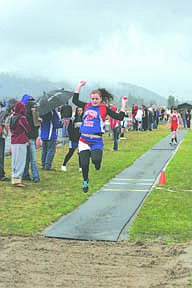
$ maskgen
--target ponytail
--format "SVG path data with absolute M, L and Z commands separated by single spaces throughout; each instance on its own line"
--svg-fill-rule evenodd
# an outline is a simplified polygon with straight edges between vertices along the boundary
M 99 88 L 98 90 L 100 91 L 102 99 L 102 103 L 108 104 L 112 101 L 113 101 L 114 98 L 112 94 L 108 92 L 105 88 Z

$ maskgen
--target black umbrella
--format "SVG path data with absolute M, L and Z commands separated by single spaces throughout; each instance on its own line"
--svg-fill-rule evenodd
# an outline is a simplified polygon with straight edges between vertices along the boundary
M 14 98 L 12 98 L 7 101 L 7 105 L 6 110 L 10 111 L 9 112 L 13 110 L 14 107 L 18 100 Z
M 11 115 L 12 112 L 14 107 L 17 102 L 18 101 L 14 98 L 12 98 L 7 101 L 7 105 L 5 109 L 1 111 L 0 112 L 0 124 L 4 124 L 6 119 L 9 115 Z
M 57 89 L 46 93 L 45 91 L 44 94 L 44 95 L 39 98 L 36 102 L 36 106 L 39 112 L 40 117 L 41 116 L 44 115 L 49 112 L 60 106 L 67 104 L 68 100 L 72 97 L 74 92 L 68 91 L 63 88 L 59 89 Z

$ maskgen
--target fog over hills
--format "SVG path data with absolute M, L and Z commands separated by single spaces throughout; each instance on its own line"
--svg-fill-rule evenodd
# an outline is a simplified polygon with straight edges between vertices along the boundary
M 0 100 L 8 99 L 13 97 L 19 100 L 21 99 L 22 95 L 26 93 L 32 95 L 36 100 L 39 96 L 43 95 L 43 91 L 47 92 L 54 89 L 59 88 L 64 88 L 67 90 L 73 91 L 75 87 L 78 83 L 73 81 L 52 82 L 46 79 L 34 79 L 17 77 L 17 76 L 4 73 L 0 74 Z M 89 93 L 92 89 L 101 88 L 105 88 L 114 95 L 114 103 L 119 104 L 121 96 L 125 95 L 129 97 L 129 106 L 136 103 L 140 105 L 143 104 L 147 105 L 151 104 L 162 105 L 167 105 L 167 99 L 154 92 L 142 87 L 128 83 L 124 82 L 113 82 L 105 81 L 99 80 L 101 81 L 88 81 L 86 86 L 82 87 L 80 99 L 84 101 L 89 101 Z

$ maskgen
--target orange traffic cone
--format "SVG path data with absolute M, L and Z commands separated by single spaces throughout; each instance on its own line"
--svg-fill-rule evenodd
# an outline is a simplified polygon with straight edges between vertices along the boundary
M 159 180 L 159 184 L 163 185 L 166 184 L 166 180 L 165 171 L 161 171 L 160 177 Z
M 36 141 L 36 146 L 38 147 L 42 146 L 41 145 L 40 137 L 38 137 Z

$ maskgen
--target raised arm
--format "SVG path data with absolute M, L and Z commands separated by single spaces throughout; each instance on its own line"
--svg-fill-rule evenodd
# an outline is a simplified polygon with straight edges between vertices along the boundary
M 125 116 L 125 112 L 121 111 L 119 113 L 112 110 L 108 107 L 106 105 L 107 114 L 114 119 L 122 121 Z
M 112 110 L 108 107 L 106 107 L 107 109 L 107 114 L 111 117 L 117 120 L 118 120 L 122 121 L 125 116 L 126 104 L 128 102 L 128 98 L 125 96 L 123 96 L 122 99 L 122 103 L 121 108 L 119 113 L 116 112 Z
M 77 86 L 76 86 L 72 100 L 72 101 L 75 105 L 79 107 L 84 108 L 86 104 L 85 102 L 79 100 L 79 94 L 82 86 L 86 85 L 86 81 L 82 80 L 81 80 Z
M 122 105 L 120 111 L 121 111 L 125 112 L 126 108 L 126 104 L 128 101 L 128 97 L 127 96 L 123 96 L 122 99 Z

